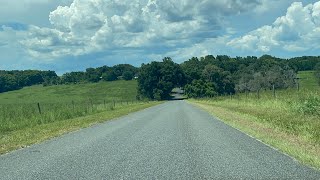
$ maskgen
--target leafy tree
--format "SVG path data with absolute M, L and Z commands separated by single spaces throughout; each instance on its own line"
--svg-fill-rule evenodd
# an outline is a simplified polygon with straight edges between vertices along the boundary
M 0 74 L 0 92 L 4 92 L 14 90 L 21 88 L 18 84 L 16 79 L 13 75 L 9 74 Z
M 110 70 L 106 72 L 102 75 L 102 79 L 106 81 L 113 81 L 117 80 L 117 76 L 114 70 Z
M 258 92 L 257 93 L 258 98 L 260 98 L 260 92 L 262 88 L 266 87 L 266 79 L 263 75 L 262 73 L 258 72 L 253 75 L 253 79 L 250 80 L 248 84 L 249 86 L 250 91 Z
M 96 69 L 92 68 L 87 68 L 86 71 L 86 78 L 88 82 L 96 82 L 100 81 L 101 74 L 99 74 L 99 73 Z
M 244 73 L 240 79 L 239 80 L 238 84 L 235 85 L 235 89 L 237 92 L 241 92 L 241 93 L 245 92 L 246 94 L 246 96 L 251 89 L 250 87 L 250 83 L 248 83 L 252 80 L 252 76 L 248 73 Z
M 285 66 L 281 72 L 281 78 L 283 82 L 283 86 L 281 86 L 281 88 L 285 88 L 294 87 L 295 83 L 296 84 L 295 80 L 297 76 L 297 73 L 292 69 L 288 66 Z
M 127 64 L 118 64 L 120 65 L 116 65 L 112 67 L 117 77 L 124 76 L 125 71 L 126 72 L 129 72 L 134 75 L 131 76 L 133 76 L 138 72 L 138 68 L 135 67 L 131 65 Z
M 185 87 L 185 94 L 190 98 L 194 98 L 209 97 L 213 97 L 217 95 L 218 95 L 215 89 L 215 85 L 214 84 L 210 82 L 206 82 L 203 80 L 193 80 L 191 84 L 187 84 Z
M 14 90 L 20 89 L 26 86 L 29 86 L 44 83 L 45 79 L 49 85 L 49 80 L 52 81 L 59 78 L 54 71 L 49 71 L 29 70 L 20 71 L 18 70 L 8 71 L 0 70 L 0 87 L 0 92 L 4 92 Z
M 267 84 L 265 85 L 268 86 L 270 88 L 282 88 L 280 87 L 284 84 L 282 84 L 282 76 L 281 74 L 282 68 L 278 66 L 275 66 L 270 69 L 270 70 L 265 73 Z
M 314 70 L 315 66 L 319 63 L 320 63 L 320 56 L 303 56 L 301 57 L 295 57 L 288 60 L 288 65 L 297 72 L 298 71 Z
M 257 92 L 258 98 L 260 95 L 260 91 L 263 89 L 281 89 L 291 87 L 293 87 L 295 84 L 296 73 L 288 66 L 281 67 L 277 65 L 275 65 L 270 67 L 269 68 L 270 64 L 266 63 L 261 65 L 264 67 L 259 70 L 261 71 L 240 71 L 242 72 L 237 75 L 241 77 L 240 78 L 236 86 L 236 90 L 239 92 L 245 92 L 252 91 Z
M 186 61 L 180 65 L 185 74 L 186 77 L 185 80 L 186 83 L 190 83 L 194 80 L 199 80 L 201 77 L 201 73 L 203 69 L 203 68 L 198 58 L 194 57 Z
M 185 77 L 183 72 L 179 65 L 175 63 L 169 58 L 164 58 L 162 62 L 152 62 L 148 64 L 142 64 L 138 80 L 138 91 L 141 96 L 146 97 L 150 99 L 154 99 L 159 100 L 168 99 L 172 90 L 175 86 L 179 86 L 183 85 L 183 82 Z
M 87 80 L 87 76 L 85 72 L 69 72 L 71 73 L 66 73 L 62 75 L 61 79 L 61 83 L 64 84 L 70 84 L 70 83 L 74 84 L 84 82 L 88 81 Z
M 132 80 L 134 76 L 134 72 L 130 71 L 125 71 L 123 74 L 123 79 L 126 80 Z
M 214 65 L 210 64 L 208 64 L 204 69 L 202 73 L 202 75 L 203 79 L 214 84 L 215 86 L 215 88 L 218 94 L 227 94 L 234 93 L 234 83 L 232 82 L 232 78 L 230 73 L 229 71 L 225 71 L 222 69 Z
M 113 68 L 111 68 L 107 66 L 101 66 L 103 67 L 99 67 L 95 69 L 96 73 L 100 75 L 98 76 L 100 76 L 108 71 L 109 71 Z

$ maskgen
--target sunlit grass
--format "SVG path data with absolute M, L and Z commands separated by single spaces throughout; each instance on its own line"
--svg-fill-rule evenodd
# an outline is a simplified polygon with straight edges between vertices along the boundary
M 20 90 L 3 93 L 0 94 L 0 154 L 34 143 L 39 142 L 52 137 L 81 128 L 86 127 L 94 123 L 100 122 L 114 118 L 158 104 L 158 102 L 149 103 L 136 100 L 137 92 L 137 81 L 125 81 L 105 82 L 85 84 L 63 85 L 44 87 L 39 85 L 25 88 Z
M 62 121 L 60 120 L 34 125 L 27 125 L 23 127 L 17 128 L 14 130 L 3 132 L 0 133 L 0 154 L 1 154 L 17 149 L 22 148 L 35 143 L 39 143 L 45 140 L 73 131 L 90 126 L 94 124 L 104 122 L 108 120 L 123 116 L 161 103 L 162 102 L 135 102 L 134 104 L 128 103 L 118 104 L 112 108 L 106 109 L 100 112 L 79 117 L 76 118 L 66 119 Z M 28 120 L 25 121 L 27 124 Z
M 314 75 L 315 72 L 313 71 L 303 71 L 299 72 L 298 76 L 300 79 L 300 86 L 302 89 L 303 91 L 304 89 L 311 90 L 316 90 L 320 88 L 319 84 L 316 82 L 318 82 L 315 76 Z
M 134 80 L 130 81 L 121 81 L 105 82 L 93 83 L 79 84 L 63 85 L 43 87 L 42 85 L 27 87 L 23 88 L 22 90 L 12 91 L 4 93 L 0 93 L 0 104 L 19 104 L 42 103 L 70 103 L 73 101 L 86 101 L 91 100 L 95 102 L 99 101 L 100 103 L 104 100 L 109 101 L 131 101 L 136 99 L 137 91 L 137 81 Z
M 116 81 L 114 82 L 105 82 L 86 84 L 64 85 L 46 87 L 38 86 L 27 87 L 21 90 L 4 93 L 0 93 L 0 133 L 13 131 L 32 126 L 51 123 L 57 121 L 62 121 L 68 119 L 89 115 L 112 109 L 116 105 L 126 103 L 133 103 L 136 101 L 137 89 L 137 81 Z
M 316 167 L 320 169 L 320 88 L 314 79 L 313 73 L 307 72 L 300 72 L 298 76 L 303 77 L 300 81 L 300 89 L 295 88 L 286 90 L 277 90 L 275 98 L 272 91 L 268 90 L 262 92 L 259 99 L 256 93 L 244 94 L 239 94 L 232 96 L 221 97 L 208 99 L 192 100 L 192 102 L 209 111 L 227 123 L 246 132 L 296 158 L 305 163 Z

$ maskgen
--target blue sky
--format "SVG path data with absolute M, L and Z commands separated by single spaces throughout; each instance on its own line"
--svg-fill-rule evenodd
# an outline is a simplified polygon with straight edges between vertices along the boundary
M 153 60 L 160 60 L 164 57 L 168 56 L 178 63 L 185 61 L 194 56 L 198 57 L 210 54 L 214 55 L 245 56 L 252 55 L 259 56 L 266 54 L 287 58 L 296 56 L 311 55 L 319 55 L 320 45 L 320 1 L 310 0 L 301 1 L 281 0 L 171 0 L 164 1 L 160 0 L 9 0 L 0 0 L 0 69 L 31 69 L 54 70 L 60 74 L 69 71 L 84 70 L 89 67 L 127 63 L 137 66 Z

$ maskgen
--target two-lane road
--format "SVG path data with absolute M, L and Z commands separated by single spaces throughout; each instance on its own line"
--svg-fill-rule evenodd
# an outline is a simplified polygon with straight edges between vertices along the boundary
M 291 158 L 228 126 L 201 110 L 183 101 L 171 101 L 124 117 L 62 136 L 37 145 L 0 156 L 0 179 L 124 179 L 320 179 L 320 172 L 302 165 Z

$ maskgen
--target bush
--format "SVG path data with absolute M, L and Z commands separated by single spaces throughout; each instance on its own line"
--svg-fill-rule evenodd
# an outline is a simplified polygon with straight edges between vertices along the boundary
M 304 99 L 300 99 L 300 103 L 299 101 L 298 104 L 297 108 L 300 113 L 307 115 L 315 115 L 320 116 L 320 98 L 318 96 L 314 95 L 311 95 Z

